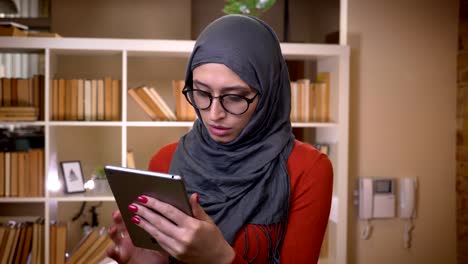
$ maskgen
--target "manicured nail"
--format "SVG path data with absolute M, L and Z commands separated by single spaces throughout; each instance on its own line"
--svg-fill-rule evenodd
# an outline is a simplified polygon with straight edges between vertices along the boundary
M 134 215 L 131 219 L 133 223 L 138 224 L 140 224 L 141 220 L 140 221 L 139 217 L 135 216 Z
M 137 206 L 133 204 L 131 204 L 128 206 L 128 210 L 132 212 L 137 212 L 138 210 Z
M 196 201 L 199 205 L 199 196 L 197 192 L 196 197 Z
M 146 204 L 148 202 L 148 198 L 147 198 L 143 196 L 139 196 L 137 199 L 138 201 L 144 204 Z

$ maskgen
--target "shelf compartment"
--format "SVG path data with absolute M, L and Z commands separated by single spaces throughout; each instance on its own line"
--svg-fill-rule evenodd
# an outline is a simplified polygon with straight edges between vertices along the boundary
M 133 151 L 136 168 L 145 170 L 148 169 L 149 162 L 152 156 L 162 147 L 170 143 L 178 141 L 180 137 L 188 131 L 188 128 L 184 127 L 159 128 L 157 127 L 129 127 L 127 130 L 127 150 Z M 141 140 L 143 138 L 146 140 Z

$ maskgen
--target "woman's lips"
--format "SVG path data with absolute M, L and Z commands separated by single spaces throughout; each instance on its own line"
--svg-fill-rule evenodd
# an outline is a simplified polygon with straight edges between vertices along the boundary
M 221 137 L 226 135 L 230 132 L 230 128 L 228 128 L 220 126 L 215 126 L 211 125 L 210 124 L 209 129 L 211 133 L 212 134 L 216 136 Z

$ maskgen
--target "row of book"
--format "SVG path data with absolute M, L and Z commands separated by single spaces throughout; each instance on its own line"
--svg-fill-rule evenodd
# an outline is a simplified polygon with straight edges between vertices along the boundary
M 43 217 L 17 216 L 13 217 L 0 217 L 0 264 L 21 264 L 25 263 L 32 264 L 40 264 L 44 263 L 45 243 L 44 235 L 45 229 Z M 69 252 L 67 252 L 68 231 L 67 224 L 62 222 L 55 222 L 50 224 L 49 264 L 94 264 L 99 263 L 106 258 L 106 249 L 112 246 L 113 242 L 108 235 L 105 227 L 98 228 L 98 227 L 93 228 L 85 234 L 78 244 Z
M 121 106 L 121 85 L 119 80 L 115 80 L 110 77 L 105 77 L 102 79 L 96 79 L 92 80 L 84 79 L 56 79 L 52 80 L 52 97 L 51 120 L 57 120 L 80 121 L 115 121 L 120 120 Z
M 44 120 L 44 75 L 35 75 L 31 78 L 26 79 L 24 78 L 1 78 L 0 83 L 0 121 L 27 121 Z
M 167 121 L 193 121 L 195 118 L 195 112 L 193 108 L 186 100 L 182 93 L 184 86 L 184 81 L 176 80 L 172 80 L 172 86 L 174 95 L 176 102 L 176 111 L 174 112 L 160 95 L 154 87 L 141 86 L 139 87 L 129 89 L 128 93 L 152 120 Z
M 21 263 L 39 264 L 44 262 L 44 226 L 43 219 L 38 217 L 31 218 L 26 217 L 22 220 L 12 220 L 2 221 L 0 228 L 0 264 Z
M 39 197 L 44 196 L 44 149 L 29 149 L 28 151 L 6 152 L 0 152 L 0 197 Z
M 113 242 L 108 235 L 105 227 L 100 227 L 102 228 L 95 227 L 88 232 L 72 250 L 69 254 L 69 256 L 66 260 L 66 264 L 94 264 L 98 263 L 103 260 L 106 256 L 106 250 L 112 246 L 113 246 Z M 51 245 L 59 245 L 62 241 L 57 241 Z M 59 264 L 63 262 L 56 262 L 56 264 Z M 60 255 L 62 252 L 60 250 Z
M 331 120 L 330 115 L 330 73 L 318 73 L 316 82 L 313 82 L 309 79 L 301 79 L 291 82 L 291 121 L 296 122 L 328 122 Z

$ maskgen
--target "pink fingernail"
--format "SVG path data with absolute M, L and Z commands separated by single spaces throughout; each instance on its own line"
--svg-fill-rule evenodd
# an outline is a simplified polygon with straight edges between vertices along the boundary
M 196 197 L 196 202 L 199 203 L 199 196 L 197 192 Z
M 136 206 L 137 205 L 131 204 L 128 206 L 128 210 L 132 212 L 137 212 L 138 211 L 138 207 Z
M 137 199 L 138 201 L 144 204 L 146 204 L 148 202 L 148 198 L 147 198 L 143 196 L 139 196 Z
M 140 224 L 141 220 L 140 221 L 139 217 L 135 216 L 134 215 L 131 219 L 133 223 L 138 224 Z

